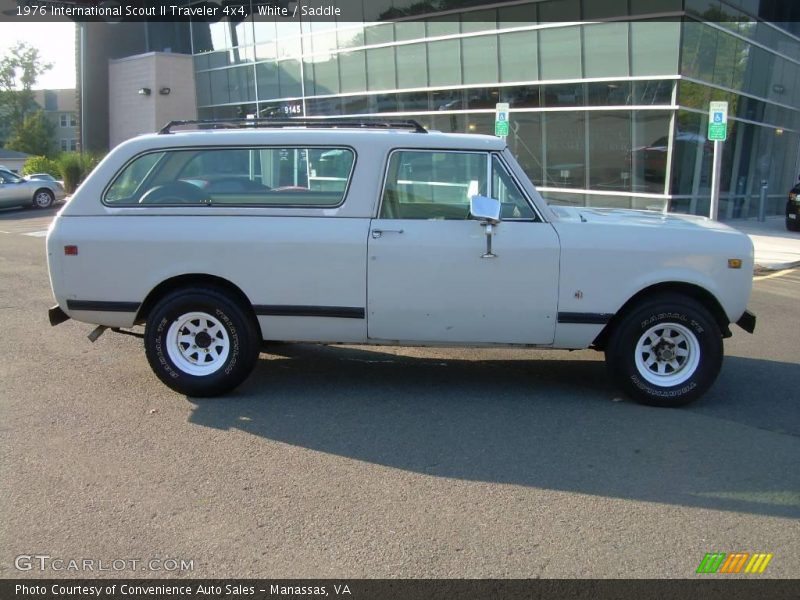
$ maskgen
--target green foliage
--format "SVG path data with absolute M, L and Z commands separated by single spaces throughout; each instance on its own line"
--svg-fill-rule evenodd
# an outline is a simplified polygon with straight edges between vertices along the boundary
M 84 161 L 80 153 L 74 152 L 66 152 L 59 155 L 57 161 L 61 171 L 65 190 L 67 194 L 73 193 L 82 179 L 84 171 Z
M 18 42 L 15 46 L 11 47 L 0 60 L 0 112 L 3 128 L 12 133 L 16 133 L 23 127 L 26 117 L 37 109 L 32 89 L 41 75 L 53 66 L 43 61 L 37 48 L 25 42 Z
M 98 164 L 105 155 L 101 153 L 90 153 L 66 152 L 59 155 L 56 161 L 60 169 L 64 184 L 65 190 L 68 194 L 73 193 L 78 186 Z
M 83 178 L 89 175 L 100 162 L 105 158 L 106 154 L 105 152 L 85 152 L 83 155 L 84 173 Z
M 6 143 L 6 148 L 38 156 L 51 156 L 55 155 L 54 126 L 42 111 L 37 111 L 26 117 L 20 126 L 14 128 L 11 136 Z
M 61 178 L 61 170 L 60 166 L 56 161 L 45 156 L 32 156 L 31 158 L 27 159 L 21 171 L 23 175 L 27 175 L 37 173 L 47 173 L 57 178 Z

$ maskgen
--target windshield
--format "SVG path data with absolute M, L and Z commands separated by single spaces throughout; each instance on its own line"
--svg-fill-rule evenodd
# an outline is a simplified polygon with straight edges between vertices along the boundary
M 23 179 L 10 171 L 6 170 L 0 170 L 0 176 L 4 181 L 6 183 L 17 183 L 23 181 Z

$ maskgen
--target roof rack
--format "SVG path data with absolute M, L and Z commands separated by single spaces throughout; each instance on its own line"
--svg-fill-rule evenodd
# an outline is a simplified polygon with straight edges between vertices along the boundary
M 172 120 L 159 130 L 158 134 L 170 134 L 173 127 L 191 125 L 200 125 L 212 129 L 257 128 L 307 127 L 316 128 L 361 128 L 384 129 L 410 129 L 417 133 L 429 133 L 418 121 L 410 119 L 406 120 L 353 119 L 345 118 L 327 119 L 289 118 L 285 119 L 265 118 L 253 118 L 251 119 L 190 120 Z

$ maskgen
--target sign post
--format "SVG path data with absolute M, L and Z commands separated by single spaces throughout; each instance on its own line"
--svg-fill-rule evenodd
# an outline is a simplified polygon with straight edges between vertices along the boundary
M 709 106 L 708 140 L 714 142 L 714 148 L 711 189 L 710 210 L 710 218 L 714 220 L 718 220 L 722 152 L 722 144 L 727 138 L 728 103 L 723 101 L 712 101 Z
M 496 103 L 495 130 L 495 136 L 505 139 L 509 133 L 509 103 Z

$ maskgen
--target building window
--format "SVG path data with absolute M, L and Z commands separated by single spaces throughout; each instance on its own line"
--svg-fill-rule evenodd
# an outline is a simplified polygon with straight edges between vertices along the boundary
M 63 128 L 67 127 L 67 119 L 68 115 L 64 113 L 63 112 L 60 116 L 60 126 Z
M 66 139 L 61 139 L 60 142 L 60 147 L 62 151 L 68 151 L 69 147 L 68 146 L 68 140 Z
M 77 139 L 70 139 L 69 142 L 69 147 L 70 151 L 76 151 L 77 149 Z
M 551 187 L 576 188 L 585 188 L 586 158 L 586 112 L 556 112 L 543 114 L 546 136 L 545 150 L 546 156 L 546 185 Z
M 77 125 L 77 119 L 75 114 L 70 112 L 68 121 L 69 123 L 69 127 L 76 127 Z

